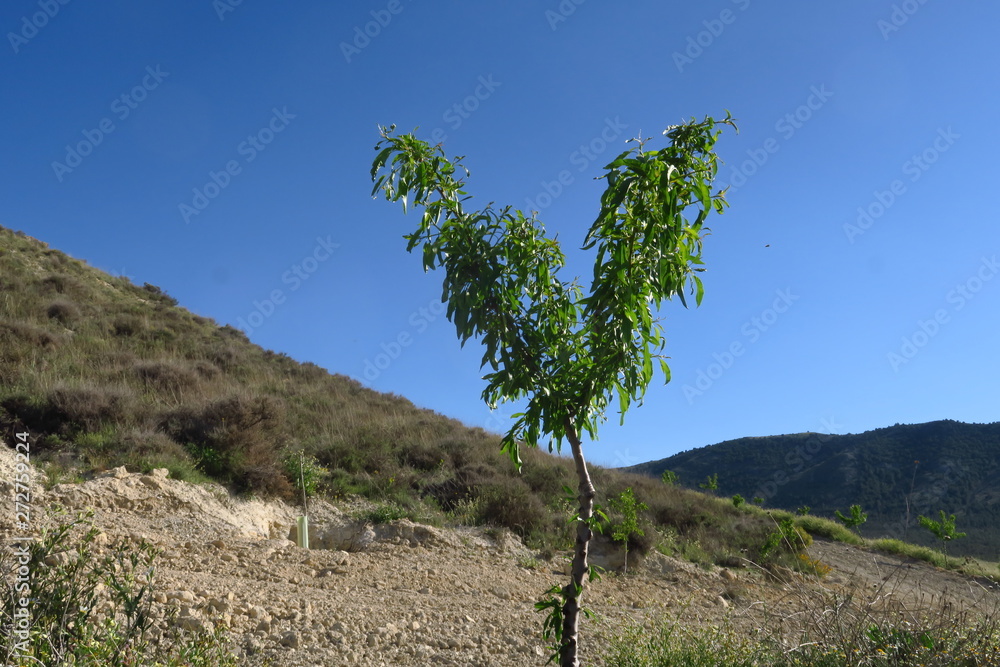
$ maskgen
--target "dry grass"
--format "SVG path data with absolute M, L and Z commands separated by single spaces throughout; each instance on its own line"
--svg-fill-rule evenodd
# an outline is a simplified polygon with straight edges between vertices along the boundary
M 508 528 L 538 547 L 565 548 L 572 544 L 571 511 L 563 486 L 576 487 L 571 462 L 535 450 L 525 451 L 522 475 L 499 450 L 499 436 L 417 407 L 404 398 L 370 391 L 352 379 L 253 345 L 241 331 L 189 313 L 159 288 L 108 275 L 24 235 L 0 228 L 0 307 L 0 433 L 25 428 L 33 434 L 35 456 L 63 478 L 77 473 L 55 469 L 74 465 L 83 474 L 122 464 L 136 471 L 166 466 L 173 476 L 190 480 L 213 478 L 245 493 L 287 496 L 294 490 L 285 462 L 291 453 L 303 451 L 325 474 L 318 480 L 320 491 L 332 498 L 358 495 L 412 514 Z M 597 468 L 593 472 L 601 505 L 630 486 L 649 509 L 643 517 L 646 537 L 631 540 L 630 553 L 640 555 L 653 547 L 701 562 L 738 562 L 747 555 L 756 559 L 775 526 L 767 515 L 733 507 L 727 500 L 664 485 L 658 480 Z M 786 549 L 770 557 L 794 564 L 794 550 Z
M 652 625 L 632 627 L 612 638 L 606 658 L 609 667 L 983 667 L 1000 665 L 1000 597 L 995 587 L 982 587 L 977 600 L 943 598 L 922 589 L 907 580 L 913 571 L 902 568 L 886 571 L 880 585 L 869 588 L 853 577 L 848 585 L 820 587 L 810 578 L 793 578 L 783 581 L 783 596 L 757 601 L 742 600 L 721 625 L 697 626 L 683 614 L 662 617 Z

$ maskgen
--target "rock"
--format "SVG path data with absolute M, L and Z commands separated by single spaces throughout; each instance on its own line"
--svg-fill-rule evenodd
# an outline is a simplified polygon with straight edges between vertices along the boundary
M 293 649 L 299 648 L 300 642 L 300 637 L 298 633 L 294 631 L 286 631 L 279 638 L 278 642 L 281 646 Z
M 166 597 L 168 601 L 172 600 L 181 603 L 193 603 L 196 601 L 196 597 L 192 591 L 171 591 L 166 593 Z
M 715 597 L 715 603 L 725 609 L 729 609 L 729 602 L 725 598 L 720 595 Z
M 210 633 L 214 631 L 214 626 L 210 621 L 194 616 L 186 615 L 177 617 L 176 624 L 180 629 L 191 632 L 199 633 L 203 632 Z
M 48 554 L 44 559 L 45 565 L 52 567 L 63 566 L 69 564 L 72 559 L 70 552 L 65 551 L 56 553 Z
M 617 571 L 623 569 L 625 565 L 625 552 L 621 545 L 614 542 L 604 534 L 596 533 L 590 543 L 589 564 L 598 566 L 608 571 Z M 633 567 L 640 564 L 636 554 L 632 554 L 628 564 Z
M 119 466 L 105 473 L 102 477 L 117 479 L 122 479 L 127 478 L 129 474 L 125 466 Z
M 164 486 L 163 482 L 158 478 L 153 477 L 149 476 L 144 476 L 139 479 L 143 484 L 155 490 L 162 490 Z
M 376 534 L 372 525 L 367 523 L 345 520 L 338 523 L 329 524 L 310 533 L 310 542 L 312 547 L 347 552 L 356 552 L 363 551 L 371 546 L 376 540 Z M 289 532 L 289 538 L 294 540 L 298 529 L 294 525 Z
M 738 580 L 738 578 L 731 570 L 727 569 L 722 569 L 720 572 L 720 577 L 725 580 L 729 582 L 734 582 Z

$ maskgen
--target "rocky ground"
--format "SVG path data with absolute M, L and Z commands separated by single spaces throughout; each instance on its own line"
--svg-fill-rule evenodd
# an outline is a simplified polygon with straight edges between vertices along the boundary
M 92 508 L 105 545 L 119 537 L 150 541 L 162 550 L 157 569 L 156 610 L 177 607 L 176 625 L 193 630 L 226 626 L 242 665 L 543 665 L 548 657 L 540 633 L 542 616 L 532 606 L 550 586 L 566 582 L 564 559 L 542 560 L 507 533 L 474 529 L 443 529 L 401 521 L 375 527 L 355 518 L 357 506 L 335 507 L 322 501 L 310 504 L 311 549 L 300 549 L 290 539 L 298 509 L 283 503 L 235 500 L 219 487 L 193 485 L 167 478 L 165 469 L 146 476 L 119 469 L 80 484 L 59 484 L 48 490 L 37 487 L 32 503 L 37 517 L 42 507 Z M 588 588 L 585 599 L 598 618 L 584 624 L 583 656 L 587 665 L 600 665 L 607 636 L 631 623 L 644 623 L 666 615 L 681 618 L 685 624 L 731 622 L 752 629 L 803 617 L 804 606 L 820 604 L 829 591 L 867 590 L 905 605 L 993 605 L 999 594 L 985 582 L 977 582 L 918 563 L 818 540 L 809 553 L 833 569 L 822 579 L 786 572 L 777 577 L 751 568 L 702 568 L 654 553 L 629 575 L 610 573 Z M 0 446 L 0 494 L 13 508 L 13 451 Z M 13 510 L 0 514 L 0 535 L 8 536 L 13 529 Z

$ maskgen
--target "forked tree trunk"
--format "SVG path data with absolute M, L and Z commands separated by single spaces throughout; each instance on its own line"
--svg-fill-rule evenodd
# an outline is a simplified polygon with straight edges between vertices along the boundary
M 579 482 L 579 517 L 574 558 L 572 563 L 571 582 L 564 590 L 562 645 L 560 651 L 560 667 L 579 667 L 578 652 L 578 633 L 582 591 L 588 576 L 588 558 L 589 544 L 593 534 L 589 522 L 593 514 L 595 490 L 590 478 L 578 433 L 572 424 L 567 424 L 567 438 L 570 442 Z

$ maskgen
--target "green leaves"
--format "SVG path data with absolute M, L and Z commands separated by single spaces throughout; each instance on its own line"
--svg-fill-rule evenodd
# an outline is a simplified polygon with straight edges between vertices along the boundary
M 718 135 L 716 124 L 734 125 L 728 113 L 726 118 L 675 126 L 664 132 L 671 143 L 661 150 L 645 151 L 646 140 L 637 140 L 606 167 L 607 188 L 601 199 L 601 209 L 584 240 L 583 249 L 597 249 L 590 294 L 584 298 L 578 285 L 558 276 L 566 260 L 557 241 L 546 236 L 542 222 L 511 207 L 494 208 L 492 204 L 471 213 L 464 209 L 470 198 L 455 175 L 466 170 L 459 157 L 448 160 L 440 145 L 432 146 L 410 134 L 394 135 L 395 126 L 383 127 L 371 171 L 373 194 L 424 211 L 415 229 L 406 235 L 408 252 L 421 246 L 423 270 L 443 269 L 442 299 L 462 345 L 474 337 L 484 344 L 482 367 L 487 370 L 482 398 L 492 408 L 505 401 L 527 401 L 501 445 L 519 468 L 519 443 L 536 446 L 543 433 L 550 436 L 549 448 L 558 450 L 569 426 L 594 438 L 609 403 L 616 397 L 622 421 L 632 402 L 640 402 L 654 374 L 653 358 L 669 382 L 669 367 L 661 353 L 666 342 L 654 311 L 675 295 L 686 305 L 686 290 L 701 304 L 705 288 L 693 272 L 700 271 L 703 222 L 711 210 L 723 210 L 722 193 L 711 196 L 711 184 L 717 169 L 712 147 Z M 692 206 L 697 212 L 692 223 L 684 215 Z
M 520 470 L 520 442 L 536 447 L 542 434 L 550 435 L 549 449 L 559 449 L 564 438 L 570 439 L 580 480 L 577 547 L 570 586 L 553 589 L 535 608 L 549 613 L 544 625 L 545 638 L 555 638 L 553 660 L 560 656 L 564 664 L 576 664 L 577 621 L 589 540 L 608 518 L 593 506 L 594 491 L 583 457 L 579 433 L 595 438 L 608 406 L 616 396 L 622 421 L 633 401 L 641 402 L 654 373 L 654 357 L 668 382 L 671 374 L 662 352 L 666 342 L 655 311 L 676 295 L 686 307 L 685 290 L 700 304 L 705 289 L 694 273 L 700 271 L 703 225 L 710 211 L 723 211 L 722 192 L 712 197 L 710 187 L 718 166 L 712 148 L 718 135 L 713 118 L 669 128 L 665 132 L 670 144 L 661 150 L 645 151 L 646 140 L 637 140 L 606 167 L 607 188 L 601 199 L 601 209 L 584 240 L 584 250 L 596 249 L 590 293 L 585 298 L 577 284 L 558 277 L 566 260 L 556 240 L 548 238 L 541 222 L 517 209 L 486 207 L 468 214 L 463 205 L 470 200 L 456 176 L 462 158 L 447 159 L 442 149 L 408 135 L 394 135 L 394 126 L 383 128 L 371 172 L 375 193 L 381 191 L 387 200 L 424 210 L 416 229 L 404 236 L 409 252 L 421 245 L 424 270 L 443 269 L 442 298 L 462 346 L 471 338 L 481 339 L 485 349 L 480 366 L 487 370 L 482 398 L 492 408 L 505 401 L 525 400 L 525 407 L 503 438 L 502 448 Z M 624 539 L 641 532 L 635 518 L 641 506 L 629 492 L 618 509 L 626 518 L 615 538 Z M 693 222 L 684 217 L 690 208 L 696 212 Z M 730 115 L 718 123 L 734 125 Z
M 952 540 L 967 537 L 966 533 L 956 531 L 956 517 L 954 514 L 947 516 L 943 510 L 939 510 L 940 520 L 939 522 L 924 516 L 918 516 L 918 523 L 927 529 L 939 540 L 943 543 L 946 555 L 947 553 L 947 543 Z
M 851 516 L 844 516 L 839 510 L 835 510 L 835 516 L 846 528 L 850 529 L 859 526 L 867 521 L 867 513 L 863 513 L 861 505 L 855 504 L 850 507 Z

